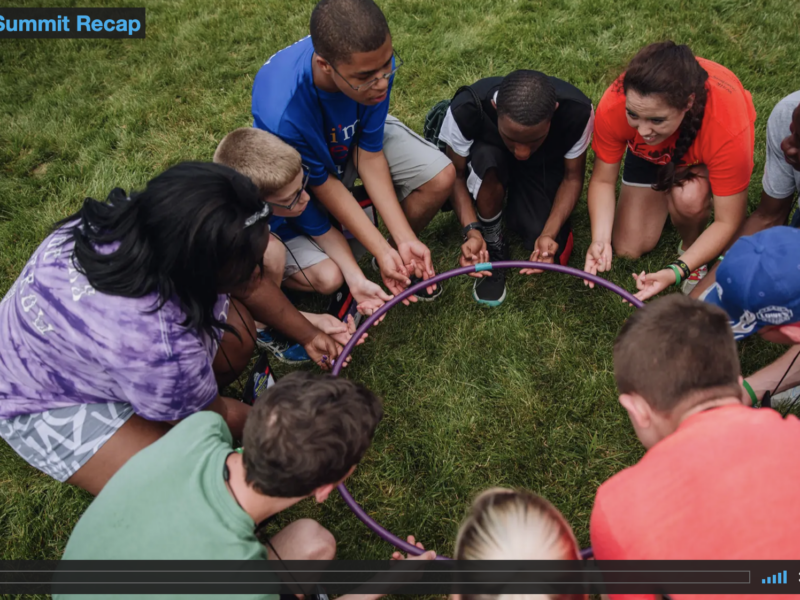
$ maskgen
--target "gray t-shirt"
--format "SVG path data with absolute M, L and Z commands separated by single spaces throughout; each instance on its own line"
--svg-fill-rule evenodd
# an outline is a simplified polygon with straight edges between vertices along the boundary
M 770 196 L 777 199 L 792 198 L 800 189 L 800 171 L 796 171 L 793 167 L 786 163 L 784 155 L 780 147 L 782 140 L 789 135 L 793 112 L 800 102 L 800 90 L 782 99 L 774 108 L 769 118 L 767 127 L 766 162 L 762 184 L 763 190 Z

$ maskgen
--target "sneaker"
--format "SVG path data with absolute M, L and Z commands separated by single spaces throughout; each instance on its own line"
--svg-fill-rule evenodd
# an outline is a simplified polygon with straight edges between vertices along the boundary
M 681 290 L 684 295 L 690 294 L 695 287 L 708 273 L 708 269 L 706 264 L 691 272 L 690 277 L 681 284 Z
M 267 354 L 261 354 L 257 360 L 246 382 L 242 398 L 242 402 L 252 406 L 257 398 L 259 398 L 270 386 L 274 385 L 275 380 L 269 364 Z
M 442 284 L 438 283 L 435 290 L 430 295 L 425 289 L 414 296 L 419 300 L 424 301 L 430 301 L 434 300 L 440 296 L 443 290 Z M 380 268 L 375 257 L 371 258 L 371 264 L 372 268 L 375 272 L 380 273 Z M 409 285 L 414 285 L 423 280 L 414 275 L 410 276 L 411 284 Z
M 332 296 L 327 309 L 327 313 L 334 316 L 342 322 L 346 322 L 349 316 L 352 316 L 356 327 L 358 327 L 362 319 L 363 315 L 357 311 L 357 304 L 345 282 Z
M 505 284 L 506 274 L 504 269 L 493 269 L 490 276 L 476 279 L 473 285 L 473 297 L 476 302 L 493 307 L 499 306 L 506 299 L 506 288 Z M 489 261 L 494 262 L 508 259 L 508 250 L 506 245 L 502 239 L 498 242 L 494 243 L 487 243 L 487 247 L 489 252 Z
M 264 350 L 268 350 L 280 361 L 287 364 L 297 365 L 305 363 L 311 360 L 304 348 L 300 345 L 289 341 L 283 338 L 277 338 L 269 331 L 265 329 L 257 331 L 256 343 L 258 347 Z
M 769 407 L 781 412 L 788 411 L 799 404 L 800 404 L 800 385 L 780 393 L 776 394 L 770 398 Z

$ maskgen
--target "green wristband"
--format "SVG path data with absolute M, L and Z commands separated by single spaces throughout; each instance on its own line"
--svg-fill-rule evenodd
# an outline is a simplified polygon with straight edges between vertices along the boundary
M 758 404 L 759 400 L 753 389 L 747 381 L 743 379 L 743 386 L 752 400 L 754 406 Z
M 678 266 L 671 264 L 667 266 L 674 272 L 676 278 L 676 282 L 675 284 L 676 286 L 680 285 L 682 279 L 681 275 L 682 275 L 680 270 Z

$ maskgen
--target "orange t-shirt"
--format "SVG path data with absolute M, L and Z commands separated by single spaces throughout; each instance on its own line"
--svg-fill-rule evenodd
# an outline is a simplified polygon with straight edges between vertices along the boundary
M 596 560 L 793 560 L 800 557 L 800 521 L 796 517 L 800 491 L 800 421 L 793 415 L 784 420 L 775 410 L 734 405 L 704 411 L 686 419 L 675 432 L 652 447 L 637 464 L 618 473 L 599 488 L 591 517 L 591 540 Z M 710 596 L 678 594 L 672 598 L 707 600 Z M 653 598 L 647 595 L 611 595 L 611 598 Z
M 709 75 L 706 85 L 708 92 L 703 122 L 693 143 L 681 161 L 681 165 L 689 166 L 702 164 L 708 167 L 712 193 L 716 196 L 728 196 L 747 190 L 754 165 L 754 126 L 756 114 L 751 95 L 730 70 L 709 60 L 696 58 Z M 657 146 L 648 146 L 635 129 L 628 124 L 625 105 L 626 98 L 622 86 L 623 74 L 606 90 L 596 110 L 592 147 L 597 157 L 609 164 L 621 162 L 627 146 L 633 154 L 658 165 L 669 163 L 679 131 Z

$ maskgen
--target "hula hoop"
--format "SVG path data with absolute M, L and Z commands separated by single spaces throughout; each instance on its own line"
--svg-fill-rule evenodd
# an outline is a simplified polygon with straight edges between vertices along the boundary
M 381 307 L 364 321 L 346 345 L 333 366 L 332 375 L 338 376 L 346 359 L 351 353 L 360 337 L 383 315 L 393 307 L 418 291 L 422 290 L 432 283 L 438 283 L 454 277 L 475 272 L 511 268 L 534 268 L 566 274 L 589 281 L 613 292 L 637 308 L 641 308 L 644 304 L 627 291 L 605 279 L 574 268 L 555 264 L 539 263 L 527 261 L 499 261 L 494 263 L 481 263 L 474 266 L 462 267 L 441 273 L 428 280 L 420 282 L 408 288 Z M 422 551 L 389 531 L 371 518 L 361 506 L 357 503 L 344 485 L 340 483 L 338 490 L 348 507 L 366 526 L 384 540 L 400 550 L 413 555 L 420 555 Z M 592 548 L 581 550 L 581 558 L 585 559 L 593 556 Z M 437 556 L 437 560 L 449 560 L 449 557 Z

